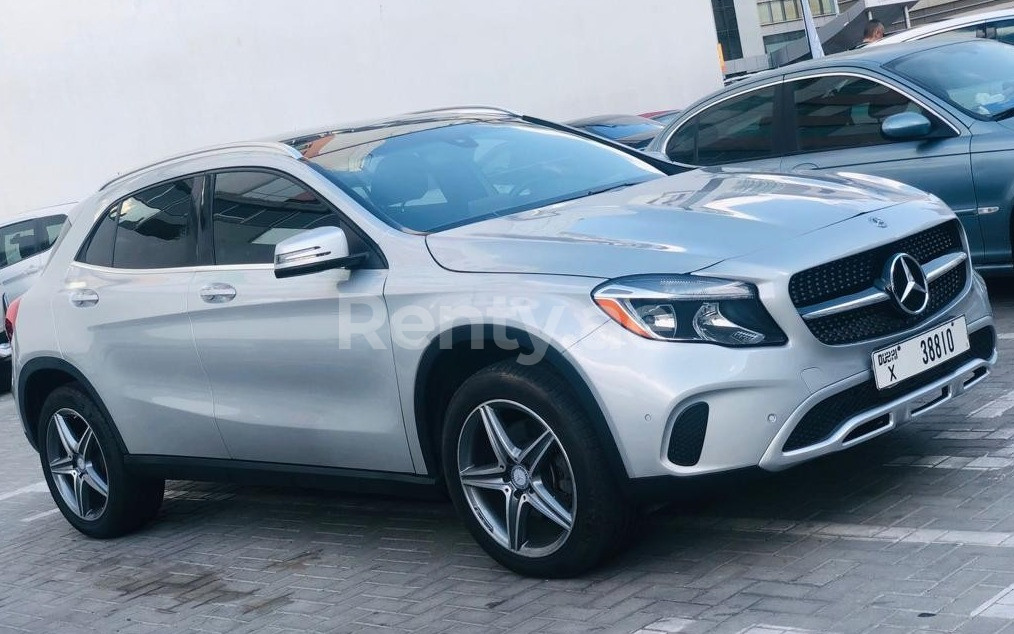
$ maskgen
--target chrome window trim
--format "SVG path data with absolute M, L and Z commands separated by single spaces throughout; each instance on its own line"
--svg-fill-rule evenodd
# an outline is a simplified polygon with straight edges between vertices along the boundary
M 71 266 L 77 267 L 98 272 L 132 274 L 142 275 L 146 274 L 202 272 L 238 271 L 261 270 L 271 271 L 275 266 L 271 263 L 243 264 L 215 265 L 199 265 L 187 267 L 176 267 L 133 269 L 108 267 L 76 261 L 72 261 Z
M 121 174 L 108 180 L 98 190 L 103 191 L 117 184 L 160 168 L 190 159 L 232 152 L 258 152 L 286 156 L 300 162 L 303 158 L 302 154 L 292 146 L 280 142 L 270 141 L 247 141 L 227 144 L 200 149 L 173 156 Z

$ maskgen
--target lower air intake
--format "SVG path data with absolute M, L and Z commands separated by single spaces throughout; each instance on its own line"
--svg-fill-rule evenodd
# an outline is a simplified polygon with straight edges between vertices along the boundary
M 709 411 L 709 406 L 705 403 L 696 403 L 683 411 L 675 421 L 670 438 L 667 456 L 671 463 L 681 466 L 694 466 L 699 462 L 701 455 L 706 434 Z

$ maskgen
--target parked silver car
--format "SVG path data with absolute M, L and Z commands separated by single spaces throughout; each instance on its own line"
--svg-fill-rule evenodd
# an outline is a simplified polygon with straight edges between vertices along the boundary
M 0 227 L 0 294 L 5 311 L 9 302 L 23 294 L 39 275 L 47 259 L 50 250 L 60 233 L 72 204 L 63 204 L 22 213 L 4 219 L 5 224 Z M 11 347 L 5 332 L 0 337 L 0 374 L 4 385 L 9 384 L 11 356 Z
M 980 272 L 1010 274 L 1014 269 L 1014 180 L 1009 167 L 1014 159 L 1014 47 L 982 40 L 954 42 L 929 41 L 861 49 L 759 73 L 707 96 L 683 111 L 646 149 L 688 166 L 724 166 L 757 170 L 859 172 L 897 180 L 939 196 L 957 214 L 965 228 L 974 265 Z
M 716 169 L 685 172 L 629 148 L 538 119 L 492 109 L 427 112 L 264 143 L 238 144 L 181 156 L 118 178 L 85 201 L 39 282 L 7 311 L 14 342 L 16 403 L 56 503 L 70 524 L 92 537 L 113 537 L 137 528 L 156 515 L 166 478 L 221 479 L 415 492 L 445 487 L 472 535 L 499 563 L 527 575 L 578 575 L 615 550 L 628 533 L 636 502 L 686 478 L 750 467 L 778 470 L 873 438 L 963 393 L 986 376 L 995 360 L 994 327 L 983 281 L 970 267 L 965 232 L 941 200 L 893 181 L 861 175 L 781 175 Z

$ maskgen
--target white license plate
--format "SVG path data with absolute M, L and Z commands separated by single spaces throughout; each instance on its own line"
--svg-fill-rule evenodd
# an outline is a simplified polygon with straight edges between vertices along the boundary
M 920 335 L 873 353 L 872 362 L 877 389 L 885 389 L 945 362 L 970 349 L 965 318 L 962 316 Z

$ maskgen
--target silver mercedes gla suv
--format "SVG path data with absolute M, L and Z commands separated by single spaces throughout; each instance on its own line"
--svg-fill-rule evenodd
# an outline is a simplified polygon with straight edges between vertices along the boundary
M 6 314 L 15 349 L 15 395 L 27 437 L 37 451 L 54 500 L 70 524 L 89 536 L 112 537 L 136 529 L 157 515 L 166 479 L 217 479 L 422 493 L 445 487 L 472 535 L 493 558 L 517 572 L 548 577 L 579 574 L 617 549 L 639 502 L 683 478 L 751 467 L 776 470 L 867 441 L 964 392 L 987 375 L 995 360 L 994 328 L 983 280 L 970 269 L 963 228 L 940 199 L 892 181 L 861 175 L 804 176 L 715 170 L 688 171 L 560 125 L 495 109 L 431 111 L 268 142 L 238 144 L 183 155 L 119 177 L 80 204 L 39 281 Z

